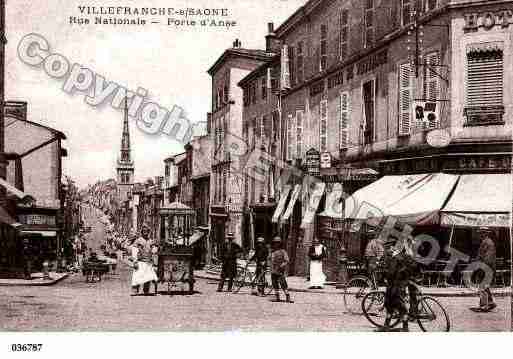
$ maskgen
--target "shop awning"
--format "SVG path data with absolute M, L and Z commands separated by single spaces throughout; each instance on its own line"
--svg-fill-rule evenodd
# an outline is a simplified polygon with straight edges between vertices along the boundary
M 294 209 L 295 204 L 301 192 L 301 188 L 302 186 L 298 184 L 299 185 L 295 185 L 294 189 L 289 202 L 287 208 L 280 221 L 281 222 L 283 223 L 287 221 L 290 217 L 291 216 Z
M 309 198 L 306 210 L 301 224 L 301 228 L 305 228 L 312 224 L 317 210 L 320 202 L 325 190 L 326 186 L 325 182 L 317 182 L 313 184 L 313 187 L 309 191 Z
M 444 205 L 455 186 L 459 176 L 441 173 L 424 174 L 395 176 L 386 176 L 356 192 L 345 201 L 345 218 L 364 220 L 372 218 L 395 217 L 403 223 L 415 225 L 429 225 L 439 223 L 440 210 Z
M 289 194 L 291 190 L 291 186 L 287 185 L 286 184 L 283 188 L 282 192 L 281 192 L 279 201 L 272 218 L 272 222 L 277 224 L 283 211 L 285 207 Z
M 2 207 L 0 205 L 0 223 L 1 223 L 14 227 L 18 227 L 22 224 L 16 222 L 16 220 L 10 216 L 8 212 Z
M 39 235 L 43 237 L 55 237 L 57 236 L 57 232 L 55 231 L 35 230 L 24 230 L 19 234 L 24 235 Z
M 34 197 L 20 190 L 5 180 L 1 178 L 0 179 L 0 185 L 4 187 L 7 191 L 8 192 L 17 197 L 19 200 L 24 201 L 35 201 Z
M 326 198 L 325 210 L 319 215 L 323 216 L 328 217 L 336 219 L 340 219 L 344 218 L 344 212 L 343 191 L 343 187 L 342 183 L 333 183 L 331 188 L 326 190 L 327 193 Z
M 512 204 L 512 178 L 511 174 L 475 174 L 473 175 L 462 175 L 452 196 L 442 211 L 441 222 L 442 226 L 454 226 L 477 227 L 483 226 L 496 227 L 510 227 L 510 216 Z

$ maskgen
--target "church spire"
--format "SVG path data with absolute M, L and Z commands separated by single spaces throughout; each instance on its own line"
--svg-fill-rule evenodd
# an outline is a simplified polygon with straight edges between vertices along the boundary
M 124 118 L 123 129 L 121 143 L 121 151 L 120 162 L 124 162 L 129 163 L 131 162 L 130 136 L 129 130 L 128 115 L 128 101 L 125 97 Z

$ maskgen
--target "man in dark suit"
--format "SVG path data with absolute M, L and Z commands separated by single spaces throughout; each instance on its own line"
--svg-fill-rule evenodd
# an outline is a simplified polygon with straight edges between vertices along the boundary
M 485 227 L 480 229 L 480 233 L 481 243 L 479 249 L 479 260 L 488 266 L 492 274 L 491 278 L 494 278 L 496 267 L 496 247 L 493 239 L 494 233 L 491 229 Z M 489 283 L 485 280 L 486 274 L 482 272 L 478 279 L 479 282 L 480 306 L 481 311 L 486 312 L 493 310 L 497 306 L 493 298 L 490 288 L 491 283 Z
M 228 233 L 226 237 L 226 242 L 223 246 L 221 256 L 222 264 L 222 268 L 220 280 L 217 292 L 223 292 L 224 283 L 227 278 L 228 281 L 228 286 L 227 290 L 230 292 L 232 289 L 233 284 L 233 280 L 237 273 L 237 257 L 242 252 L 241 248 L 237 244 L 233 242 L 234 237 L 233 233 Z

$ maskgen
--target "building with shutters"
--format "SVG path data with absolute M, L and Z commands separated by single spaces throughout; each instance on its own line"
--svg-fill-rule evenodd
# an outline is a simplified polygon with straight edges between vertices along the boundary
M 275 56 L 274 66 L 280 66 L 281 78 L 279 97 L 281 159 L 306 172 L 310 162 L 307 152 L 316 151 L 323 165 L 317 177 L 325 186 L 294 182 L 279 188 L 277 222 L 287 227 L 288 248 L 297 258 L 293 272 L 305 275 L 307 268 L 301 259 L 315 234 L 325 240 L 330 248 L 331 264 L 336 263 L 338 231 L 345 216 L 343 210 L 336 213 L 326 203 L 336 203 L 344 193 L 351 194 L 376 180 L 378 176 L 430 174 L 442 172 L 457 175 L 479 175 L 476 180 L 492 184 L 497 177 L 480 175 L 503 175 L 511 172 L 511 126 L 513 118 L 512 82 L 507 75 L 513 71 L 513 6 L 511 1 L 449 0 L 351 0 L 329 1 L 309 0 L 272 33 L 272 38 L 281 46 L 281 56 Z M 244 122 L 258 129 L 259 118 L 272 113 L 274 105 L 257 109 L 265 91 L 261 85 L 265 65 L 249 75 L 242 84 L 245 89 L 248 108 L 244 113 Z M 344 248 L 351 257 L 359 254 L 367 241 L 363 237 Z M 464 226 L 455 237 L 469 236 L 475 238 L 475 231 Z M 447 242 L 447 232 L 437 228 L 436 237 Z M 497 226 L 498 237 L 504 237 L 504 228 Z M 317 214 L 312 221 L 305 221 L 313 211 Z M 329 270 L 329 277 L 334 278 L 336 270 Z M 474 247 L 464 249 L 472 252 Z
M 244 229 L 243 193 L 244 187 L 244 178 L 242 172 L 241 155 L 234 155 L 238 152 L 232 145 L 243 146 L 241 140 L 243 136 L 243 90 L 237 85 L 245 76 L 269 59 L 272 55 L 263 50 L 246 49 L 242 48 L 240 41 L 236 39 L 232 48 L 226 49 L 208 71 L 212 79 L 212 110 L 209 119 L 208 129 L 212 148 L 210 186 L 210 205 L 211 233 L 213 253 L 217 254 L 227 232 L 232 232 L 237 243 L 242 245 Z

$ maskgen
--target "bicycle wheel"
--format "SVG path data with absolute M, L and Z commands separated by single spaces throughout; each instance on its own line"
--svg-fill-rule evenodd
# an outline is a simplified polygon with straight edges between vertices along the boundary
M 383 327 L 385 322 L 386 316 L 386 310 L 384 305 L 385 297 L 385 293 L 381 291 L 373 291 L 366 294 L 363 299 L 361 305 L 363 313 L 367 320 L 372 324 L 377 327 Z M 390 327 L 395 327 L 399 323 L 400 319 L 397 315 L 391 319 Z
M 365 277 L 353 277 L 348 283 L 345 287 L 343 295 L 344 306 L 347 313 L 356 314 L 362 314 L 361 310 L 362 310 L 361 302 L 363 298 L 370 290 L 372 285 L 369 279 Z
M 441 304 L 435 299 L 431 297 L 424 296 L 420 299 L 418 311 L 417 316 L 417 320 L 418 324 L 422 331 L 427 332 L 450 332 L 450 322 L 449 317 L 447 313 Z

